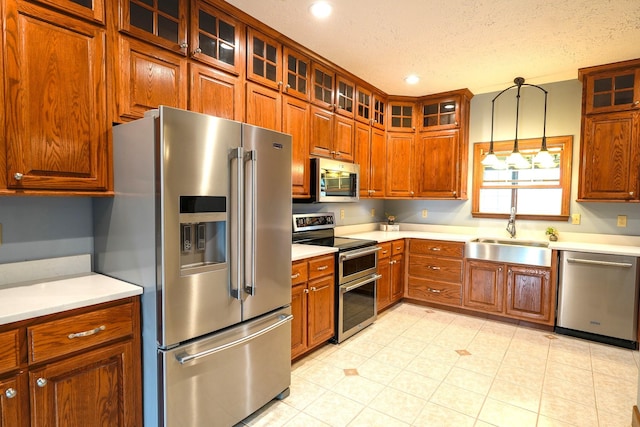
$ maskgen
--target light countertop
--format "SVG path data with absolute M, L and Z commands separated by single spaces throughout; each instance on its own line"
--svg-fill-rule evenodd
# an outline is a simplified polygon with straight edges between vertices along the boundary
M 336 252 L 339 250 L 337 248 L 321 246 L 310 245 L 300 244 L 292 244 L 292 261 L 295 261 L 316 256 L 324 255 Z

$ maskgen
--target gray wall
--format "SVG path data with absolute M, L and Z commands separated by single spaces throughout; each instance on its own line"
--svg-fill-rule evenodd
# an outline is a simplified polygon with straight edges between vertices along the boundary
M 0 248 L 0 263 L 64 256 L 93 252 L 92 215 L 91 199 L 79 197 L 0 197 L 0 222 L 3 227 L 2 244 Z M 580 132 L 581 86 L 577 80 L 542 85 L 548 92 L 548 107 L 547 136 L 574 135 L 574 148 L 571 213 L 581 213 L 582 220 L 580 226 L 567 223 L 530 221 L 518 221 L 519 229 L 543 229 L 548 225 L 556 226 L 561 231 L 630 235 L 640 235 L 640 206 L 636 204 L 614 203 L 576 203 Z M 501 227 L 505 225 L 503 220 L 475 219 L 471 217 L 471 201 L 459 201 L 363 200 L 358 203 L 330 204 L 294 204 L 294 213 L 331 211 L 335 213 L 338 225 L 350 225 L 383 221 L 385 211 L 396 215 L 399 222 L 488 227 Z M 469 164 L 472 164 L 473 142 L 487 142 L 490 136 L 491 101 L 497 92 L 477 95 L 471 101 Z M 539 91 L 524 88 L 521 96 L 520 138 L 539 137 L 541 132 L 541 113 Z M 515 120 L 513 103 L 515 98 L 506 93 L 496 104 L 495 140 L 508 140 L 513 138 Z M 617 215 L 627 215 L 628 224 L 626 228 L 616 228 Z M 421 216 L 422 209 L 428 209 L 428 216 L 425 220 Z M 345 218 L 340 220 L 340 212 L 344 208 Z M 469 174 L 469 191 L 471 188 L 471 174 Z
M 0 222 L 2 226 L 2 243 L 0 247 L 0 263 L 14 262 L 90 253 L 93 253 L 92 198 L 76 197 L 12 197 L 0 197 Z

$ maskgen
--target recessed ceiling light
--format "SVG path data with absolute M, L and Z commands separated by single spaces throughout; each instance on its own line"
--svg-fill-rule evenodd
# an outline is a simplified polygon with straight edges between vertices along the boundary
M 323 19 L 327 17 L 331 14 L 332 10 L 332 6 L 328 3 L 324 1 L 318 1 L 320 2 L 313 3 L 310 8 L 311 13 L 317 18 Z
M 407 84 L 414 84 L 418 83 L 420 79 L 419 78 L 417 75 L 410 75 L 406 77 L 404 79 Z

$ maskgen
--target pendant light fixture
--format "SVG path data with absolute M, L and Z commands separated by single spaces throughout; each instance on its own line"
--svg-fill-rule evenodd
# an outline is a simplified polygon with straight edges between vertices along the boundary
M 518 144 L 519 111 L 521 91 L 522 86 L 528 86 L 536 88 L 540 90 L 544 93 L 544 106 L 542 143 L 540 151 L 534 157 L 532 161 L 542 167 L 553 167 L 554 163 L 553 157 L 549 153 L 547 149 L 546 138 L 547 91 L 536 85 L 525 83 L 525 79 L 521 77 L 516 77 L 513 85 L 503 90 L 492 99 L 491 128 L 491 137 L 489 151 L 481 163 L 485 166 L 496 166 L 500 162 L 493 150 L 494 140 L 494 126 L 495 104 L 496 99 L 509 90 L 517 87 L 516 101 L 515 135 L 513 149 L 511 153 L 506 160 L 507 166 L 518 168 L 526 168 L 531 167 L 529 163 L 522 155 L 519 151 Z

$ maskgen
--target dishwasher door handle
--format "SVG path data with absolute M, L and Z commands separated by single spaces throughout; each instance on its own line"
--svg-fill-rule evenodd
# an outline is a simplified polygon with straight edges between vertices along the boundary
M 567 262 L 571 263 L 592 265 L 607 266 L 625 268 L 629 268 L 634 265 L 630 263 L 616 262 L 602 261 L 577 258 L 567 258 Z

